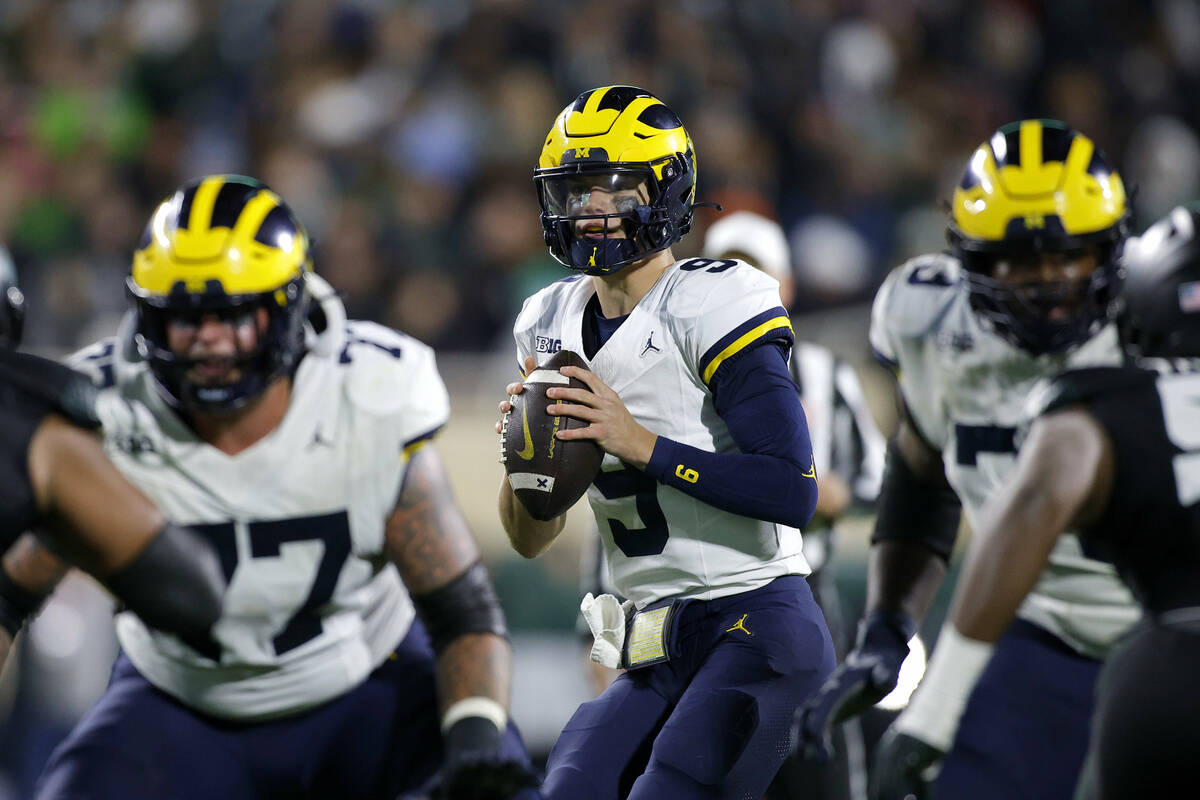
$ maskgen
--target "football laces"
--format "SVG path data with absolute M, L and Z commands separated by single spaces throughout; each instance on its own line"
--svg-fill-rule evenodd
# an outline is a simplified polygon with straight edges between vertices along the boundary
M 500 450 L 499 463 L 504 464 L 507 460 L 505 450 L 505 443 L 509 421 L 512 411 L 511 409 L 503 414 L 500 438 Z M 514 404 L 517 397 L 515 394 L 509 397 L 510 404 Z

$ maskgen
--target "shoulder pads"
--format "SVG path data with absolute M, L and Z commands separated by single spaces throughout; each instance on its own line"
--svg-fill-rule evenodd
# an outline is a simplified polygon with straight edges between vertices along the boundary
M 576 274 L 556 281 L 542 288 L 526 298 L 514 324 L 514 331 L 532 328 L 544 315 L 547 309 L 556 307 L 563 299 L 579 289 L 576 284 L 588 278 L 584 275 Z
M 765 291 L 771 296 L 778 296 L 778 284 L 775 279 L 743 261 L 732 259 L 689 258 L 677 261 L 677 268 L 668 277 L 666 307 L 671 315 L 681 319 L 703 316 L 706 308 L 730 304 L 741 298 L 747 298 L 747 306 L 761 305 L 761 300 L 757 293 Z
M 1152 383 L 1156 380 L 1158 374 L 1153 371 L 1131 366 L 1113 366 L 1109 367 L 1093 367 L 1070 370 L 1059 374 L 1039 391 L 1032 399 L 1037 415 L 1042 415 L 1074 405 L 1088 403 L 1097 396 L 1130 390 Z
M 889 274 L 876 300 L 877 323 L 885 325 L 896 335 L 906 338 L 921 336 L 934 328 L 963 290 L 961 268 L 958 260 L 947 254 L 938 253 L 916 257 L 896 268 Z
M 346 329 L 346 345 L 338 360 L 348 370 L 345 381 L 346 394 L 353 405 L 373 415 L 386 416 L 432 405 L 438 407 L 446 405 L 445 390 L 437 371 L 435 358 L 432 348 L 395 330 L 371 322 L 351 321 Z

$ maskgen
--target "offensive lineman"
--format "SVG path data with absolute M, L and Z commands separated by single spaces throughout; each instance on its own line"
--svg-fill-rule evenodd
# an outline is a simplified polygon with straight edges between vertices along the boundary
M 1200 433 L 1200 374 L 1196 360 L 1073 370 L 1059 376 L 1034 398 L 1041 409 L 1006 487 L 985 508 L 965 563 L 945 636 L 910 707 L 921 718 L 923 704 L 940 702 L 948 681 L 971 683 L 988 661 L 997 640 L 1037 578 L 1061 531 L 1079 529 L 1084 550 L 1107 553 L 1146 611 L 1146 623 L 1106 662 L 1085 772 L 1077 797 L 1098 800 L 1138 797 L 1183 797 L 1194 793 L 1196 752 L 1200 752 L 1200 694 L 1194 684 L 1200 661 Z M 1200 209 L 1179 207 L 1127 245 L 1123 258 L 1122 312 L 1117 319 L 1123 345 L 1135 358 L 1200 358 Z M 919 774 L 932 754 L 905 711 L 881 748 L 876 796 L 891 799 L 919 789 Z
M 552 388 L 550 412 L 580 417 L 591 425 L 558 435 L 560 439 L 591 438 L 607 453 L 589 493 L 616 588 L 637 607 L 626 642 L 626 610 L 610 595 L 585 599 L 585 613 L 596 637 L 592 658 L 629 668 L 597 699 L 582 705 L 565 727 L 550 756 L 542 793 L 553 800 L 738 797 L 761 795 L 784 758 L 791 712 L 833 668 L 833 644 L 803 576 L 808 572 L 797 529 L 808 523 L 816 502 L 816 478 L 804 415 L 786 365 L 793 334 L 774 280 L 738 260 L 690 259 L 676 262 L 669 247 L 689 230 L 694 206 L 696 167 L 691 141 L 677 116 L 656 98 L 634 87 L 612 85 L 583 93 L 558 116 L 546 140 L 535 175 L 550 253 L 577 273 L 529 297 L 513 328 L 523 375 L 561 346 L 583 356 L 592 370 L 563 370 L 585 382 L 591 391 Z M 544 523 L 529 517 L 505 480 L 501 487 L 500 516 L 516 551 L 531 558 L 545 550 L 563 528 L 563 517 Z
M 231 800 L 273 797 L 388 798 L 419 789 L 444 764 L 448 797 L 503 798 L 529 782 L 527 758 L 506 713 L 511 658 L 501 609 L 429 440 L 447 420 L 448 400 L 429 347 L 378 325 L 348 320 L 337 294 L 312 272 L 307 234 L 283 201 L 253 178 L 211 175 L 182 187 L 156 209 L 135 252 L 128 288 L 136 304 L 117 337 L 84 350 L 76 359 L 102 386 L 98 405 L 107 444 L 118 466 L 175 520 L 191 523 L 215 544 L 228 580 L 218 661 L 155 633 L 130 614 L 119 615 L 116 628 L 123 650 L 106 693 L 50 759 L 39 785 L 38 798 L 218 797 Z
M 1120 363 L 1121 352 L 1110 320 L 1116 283 L 1115 259 L 1128 230 L 1128 210 L 1122 181 L 1090 139 L 1058 122 L 1028 119 L 1002 128 L 975 151 L 954 194 L 948 234 L 954 254 L 917 257 L 893 271 L 874 300 L 870 339 L 880 358 L 897 369 L 904 406 L 903 422 L 889 449 L 869 567 L 867 612 L 854 650 L 798 718 L 801 743 L 818 750 L 830 722 L 857 712 L 892 688 L 911 634 L 929 606 L 945 572 L 959 522 L 961 501 L 974 528 L 980 524 L 980 509 L 1013 468 L 1020 439 L 1016 432 L 1030 420 L 1027 398 L 1038 381 L 1067 368 Z M 1061 536 L 1048 563 L 968 701 L 969 686 L 959 686 L 919 722 L 924 740 L 946 756 L 934 786 L 937 796 L 948 798 L 1060 798 L 1072 795 L 1086 749 L 1095 682 L 1103 657 L 1138 617 L 1138 610 L 1110 564 L 1086 558 L 1075 535 Z
M 0 462 L 0 550 L 8 550 L 0 567 L 0 667 L 4 662 L 13 639 L 30 616 L 34 614 L 66 571 L 66 566 L 29 540 L 8 548 L 36 523 L 42 537 L 63 555 L 98 577 L 124 604 L 151 625 L 176 634 L 197 646 L 204 646 L 221 611 L 221 595 L 225 587 L 214 552 L 196 535 L 166 522 L 157 508 L 115 469 L 90 431 L 96 427 L 95 392 L 87 378 L 57 363 L 14 351 L 20 342 L 26 307 L 8 253 L 0 246 L 0 425 L 3 456 Z

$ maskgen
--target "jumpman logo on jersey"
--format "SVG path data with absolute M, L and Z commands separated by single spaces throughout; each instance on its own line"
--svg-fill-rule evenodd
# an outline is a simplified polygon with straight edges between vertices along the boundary
M 801 473 L 801 477 L 810 478 L 816 480 L 815 457 L 810 457 L 810 465 L 811 463 L 810 471 Z
M 639 357 L 643 357 L 648 352 L 652 350 L 656 352 L 662 352 L 661 349 L 654 345 L 652 340 L 654 331 L 652 331 L 648 337 L 647 341 Z
M 741 630 L 749 636 L 753 636 L 753 633 L 746 628 L 744 624 L 749 614 L 743 614 L 739 620 L 731 627 L 724 632 L 731 632 Z
M 332 440 L 323 438 L 320 427 L 314 431 L 314 435 L 308 446 L 310 450 L 315 447 L 320 446 L 331 448 L 333 448 L 334 445 Z

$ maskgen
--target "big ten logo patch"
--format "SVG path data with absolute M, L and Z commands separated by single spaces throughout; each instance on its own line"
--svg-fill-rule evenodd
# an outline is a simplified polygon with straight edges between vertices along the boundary
M 559 352 L 562 348 L 562 344 L 561 339 L 542 336 L 536 336 L 535 351 L 541 353 L 554 353 Z

